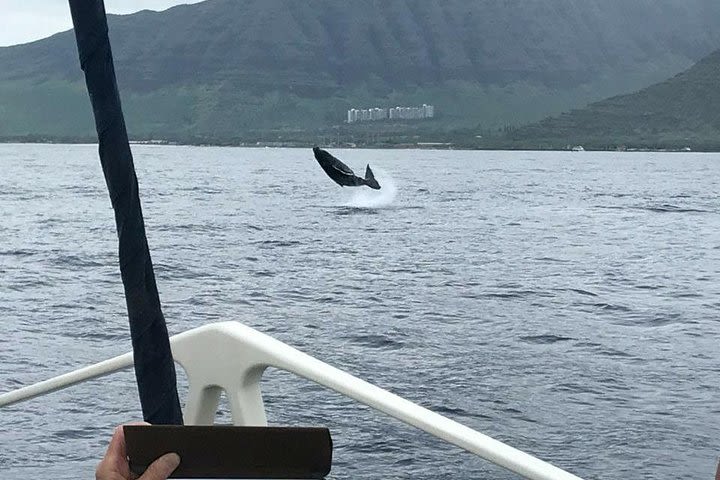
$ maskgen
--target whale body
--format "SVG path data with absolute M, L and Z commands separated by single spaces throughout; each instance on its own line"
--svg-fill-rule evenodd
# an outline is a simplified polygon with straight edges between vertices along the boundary
M 313 147 L 313 151 L 314 155 L 321 167 L 330 178 L 338 184 L 342 186 L 367 186 L 378 191 L 381 187 L 375 178 L 369 164 L 367 165 L 364 178 L 355 175 L 352 169 L 328 152 L 317 147 Z

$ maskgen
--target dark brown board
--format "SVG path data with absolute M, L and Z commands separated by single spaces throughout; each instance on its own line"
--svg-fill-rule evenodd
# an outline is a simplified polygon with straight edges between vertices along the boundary
M 330 472 L 332 457 L 332 442 L 328 428 L 204 426 L 148 425 L 126 425 L 124 429 L 127 453 L 133 473 L 140 474 L 157 458 L 166 453 L 175 452 L 180 456 L 182 462 L 170 478 L 303 479 L 322 479 Z

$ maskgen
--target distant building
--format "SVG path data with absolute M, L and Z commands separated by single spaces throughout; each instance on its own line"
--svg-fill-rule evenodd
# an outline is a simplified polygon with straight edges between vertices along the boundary
M 355 108 L 348 110 L 347 115 L 347 122 L 350 123 L 356 122 L 358 119 L 358 112 Z
M 408 107 L 398 106 L 390 108 L 382 108 L 376 107 L 365 109 L 351 109 L 347 111 L 347 123 L 352 123 L 364 121 L 373 121 L 405 119 L 426 119 L 434 117 L 434 106 L 424 104 L 420 107 Z

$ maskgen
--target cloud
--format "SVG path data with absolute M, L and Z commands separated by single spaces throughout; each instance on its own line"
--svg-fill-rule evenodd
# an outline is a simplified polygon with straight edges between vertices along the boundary
M 0 46 L 5 46 L 25 43 L 47 37 L 58 32 L 72 28 L 72 23 L 67 2 L 63 0 L 0 0 Z M 106 9 L 109 13 L 126 14 L 135 12 L 143 9 L 158 10 L 164 10 L 178 4 L 197 3 L 201 0 L 105 0 Z

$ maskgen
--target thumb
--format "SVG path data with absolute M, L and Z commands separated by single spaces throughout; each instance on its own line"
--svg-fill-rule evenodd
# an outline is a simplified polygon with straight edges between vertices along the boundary
M 155 460 L 138 480 L 166 480 L 169 476 L 180 464 L 180 457 L 175 453 L 168 453 Z

